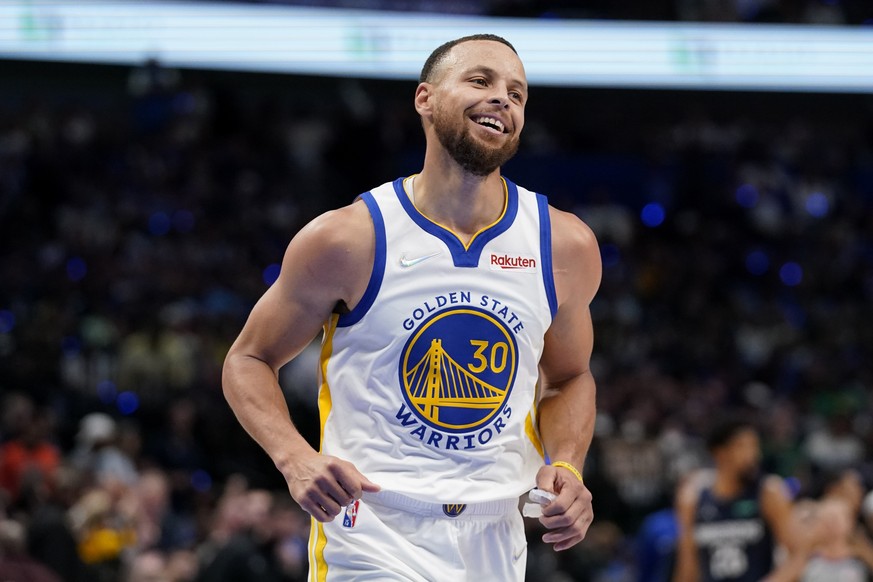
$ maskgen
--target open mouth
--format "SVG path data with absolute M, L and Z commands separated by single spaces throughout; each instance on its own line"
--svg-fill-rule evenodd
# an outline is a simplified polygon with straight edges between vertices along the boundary
M 502 121 L 494 117 L 486 115 L 478 115 L 471 118 L 477 124 L 487 128 L 497 133 L 508 133 Z

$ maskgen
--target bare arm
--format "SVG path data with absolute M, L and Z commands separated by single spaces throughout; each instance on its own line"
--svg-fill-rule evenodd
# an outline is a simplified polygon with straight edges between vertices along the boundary
M 301 351 L 313 339 L 339 302 L 353 307 L 364 292 L 373 263 L 374 247 L 374 232 L 366 207 L 359 203 L 323 215 L 302 229 L 289 245 L 283 260 L 280 276 L 257 303 L 225 360 L 222 382 L 225 397 L 242 425 L 269 455 L 288 482 L 290 493 L 305 510 L 321 521 L 331 521 L 344 505 L 359 497 L 362 490 L 371 490 L 375 487 L 348 462 L 320 455 L 308 445 L 294 426 L 278 382 L 278 370 Z
M 786 486 L 782 479 L 777 476 L 769 476 L 765 479 L 761 492 L 761 508 L 762 514 L 774 536 L 778 544 L 790 552 L 797 547 L 796 535 L 792 534 L 792 502 Z
M 855 556 L 864 563 L 869 570 L 873 571 L 873 543 L 860 526 L 853 533 L 850 539 L 850 547 Z
M 808 501 L 801 501 L 793 504 L 790 511 L 788 531 L 793 532 L 790 552 L 782 562 L 765 578 L 763 582 L 795 582 L 801 578 L 813 553 L 814 549 L 821 543 L 833 537 L 826 519 L 822 519 L 819 509 L 821 503 Z M 762 512 L 766 509 L 762 506 Z
M 591 230 L 573 215 L 552 210 L 553 265 L 558 302 L 558 311 L 545 337 L 544 351 L 540 363 L 543 391 L 539 407 L 538 423 L 543 444 L 552 462 L 564 461 L 581 471 L 592 439 L 596 412 L 595 403 L 595 384 L 589 366 L 593 345 L 593 329 L 589 307 L 599 285 L 602 271 L 598 244 Z M 569 469 L 545 465 L 537 476 L 538 487 L 558 493 L 556 500 L 544 508 L 541 523 L 551 531 L 542 538 L 548 543 L 554 543 L 556 551 L 567 549 L 583 539 L 593 518 L 590 492 Z

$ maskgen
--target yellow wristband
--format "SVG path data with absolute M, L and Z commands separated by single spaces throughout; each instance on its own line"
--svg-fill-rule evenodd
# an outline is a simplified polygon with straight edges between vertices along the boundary
M 557 467 L 562 467 L 570 471 L 576 476 L 579 481 L 583 481 L 581 473 L 574 466 L 569 463 L 562 461 L 552 462 L 552 466 Z

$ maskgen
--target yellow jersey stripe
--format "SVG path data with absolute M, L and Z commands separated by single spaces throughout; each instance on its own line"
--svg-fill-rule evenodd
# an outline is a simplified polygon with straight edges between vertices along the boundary
M 309 573 L 307 578 L 308 582 L 315 582 L 317 574 L 317 564 L 315 556 L 315 550 L 317 535 L 317 523 L 315 519 L 311 517 L 311 525 L 308 546 Z
M 544 448 L 540 439 L 537 426 L 538 416 L 537 407 L 542 387 L 538 378 L 534 392 L 534 397 L 531 408 L 525 422 L 525 432 L 528 437 L 540 456 L 545 460 L 545 455 Z
M 312 525 L 310 538 L 311 544 L 314 540 L 314 550 L 312 553 L 309 574 L 310 582 L 325 582 L 327 578 L 328 566 L 324 558 L 324 549 L 327 543 L 327 539 L 324 530 L 323 524 L 312 518 Z
M 525 422 L 525 431 L 528 437 L 541 457 L 545 458 L 545 453 L 534 422 L 535 414 L 534 410 L 531 410 L 528 415 Z
M 339 314 L 332 314 L 328 321 L 326 321 L 323 328 L 324 332 L 320 356 L 318 405 L 320 422 L 319 450 L 323 446 L 325 425 L 332 408 L 332 400 L 330 388 L 327 378 L 327 368 L 333 349 L 333 339 L 339 319 Z M 327 541 L 323 525 L 312 517 L 309 544 L 309 558 L 310 562 L 309 575 L 309 582 L 322 582 L 326 581 L 328 566 L 324 559 L 324 551 Z
M 328 382 L 327 368 L 333 349 L 333 337 L 336 330 L 339 318 L 339 314 L 332 314 L 330 318 L 324 325 L 324 334 L 320 358 L 320 385 L 318 399 L 318 405 L 320 421 L 320 431 L 319 448 L 323 447 L 324 431 L 326 422 L 332 407 L 332 401 L 329 383 Z

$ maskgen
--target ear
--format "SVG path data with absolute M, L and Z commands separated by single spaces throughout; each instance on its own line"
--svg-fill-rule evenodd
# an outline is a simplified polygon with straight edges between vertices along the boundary
M 414 101 L 416 111 L 424 118 L 430 118 L 432 114 L 432 106 L 431 97 L 433 96 L 434 88 L 432 84 L 425 82 L 419 84 L 416 89 Z

